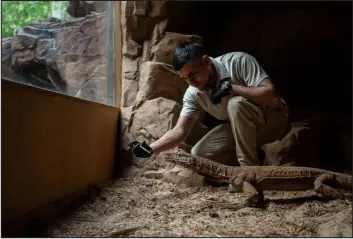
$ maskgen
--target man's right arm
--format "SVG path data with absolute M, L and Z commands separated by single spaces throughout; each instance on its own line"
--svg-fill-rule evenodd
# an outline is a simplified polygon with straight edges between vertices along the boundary
M 197 101 L 194 92 L 192 92 L 193 88 L 188 88 L 184 95 L 183 100 L 183 107 L 178 120 L 175 126 L 156 141 L 151 144 L 152 145 L 147 145 L 145 141 L 141 142 L 135 141 L 131 143 L 133 153 L 138 157 L 149 157 L 155 153 L 159 153 L 163 151 L 171 149 L 178 146 L 186 139 L 190 132 L 195 122 L 198 115 L 200 109 Z
M 187 137 L 189 135 L 190 131 L 193 126 L 195 122 L 195 118 L 188 116 L 180 115 L 178 120 L 174 128 L 166 132 L 161 138 L 154 142 L 149 146 L 153 149 L 153 153 L 158 153 L 163 151 L 168 150 L 180 145 Z

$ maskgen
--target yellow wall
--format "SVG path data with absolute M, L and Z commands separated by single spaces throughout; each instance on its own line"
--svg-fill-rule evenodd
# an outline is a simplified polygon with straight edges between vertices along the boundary
M 1 99 L 2 108 L 1 115 L 2 120 L 1 137 L 2 162 L 1 167 L 2 176 L 1 180 L 2 196 L 2 222 L 19 217 L 38 208 L 42 207 L 87 185 L 100 182 L 111 177 L 113 169 L 113 163 L 117 131 L 117 125 L 119 109 L 51 92 L 9 81 L 2 80 Z

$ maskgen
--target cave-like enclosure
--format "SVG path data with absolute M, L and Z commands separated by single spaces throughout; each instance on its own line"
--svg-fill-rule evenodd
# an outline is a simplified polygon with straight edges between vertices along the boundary
M 351 3 L 347 2 L 246 2 L 229 1 L 225 2 L 166 2 L 164 11 L 160 11 L 159 23 L 148 22 L 149 6 L 142 3 L 123 7 L 123 16 L 126 25 L 123 29 L 123 50 L 123 99 L 123 107 L 136 106 L 134 92 L 138 91 L 138 86 L 132 87 L 130 83 L 138 81 L 142 70 L 138 71 L 133 81 L 124 70 L 130 73 L 128 65 L 141 64 L 148 60 L 170 63 L 170 55 L 164 59 L 161 54 L 169 51 L 167 40 L 159 46 L 160 50 L 153 50 L 154 45 L 157 41 L 159 32 L 171 32 L 181 34 L 201 36 L 204 45 L 211 56 L 215 57 L 231 51 L 241 51 L 249 53 L 258 60 L 270 76 L 280 94 L 288 104 L 290 108 L 290 118 L 292 122 L 321 117 L 319 121 L 313 124 L 319 125 L 318 134 L 309 140 L 316 146 L 305 148 L 303 154 L 310 154 L 309 150 L 315 148 L 320 156 L 319 162 L 310 164 L 307 157 L 298 164 L 317 166 L 337 170 L 351 167 L 351 91 L 352 87 L 351 62 Z M 213 127 L 216 123 L 214 119 L 207 116 L 203 122 L 206 126 Z M 141 15 L 135 15 L 135 26 L 133 22 L 133 12 Z M 131 52 L 136 53 L 132 58 Z M 168 22 L 163 25 L 163 20 Z M 135 43 L 131 44 L 131 38 Z M 130 9 L 140 9 L 134 11 Z
M 11 71 L 9 66 L 18 58 L 33 65 L 22 70 L 30 70 L 41 64 L 37 71 L 50 69 L 50 59 L 61 63 L 64 69 L 57 69 L 63 79 L 71 88 L 65 94 L 79 98 L 72 102 L 72 98 L 10 82 L 3 83 L 5 98 L 17 100 L 7 100 L 5 120 L 9 126 L 6 135 L 9 140 L 7 144 L 6 189 L 7 216 L 19 219 L 22 228 L 9 221 L 8 234 L 42 235 L 34 230 L 50 222 L 38 211 L 42 205 L 53 218 L 71 199 L 63 203 L 58 200 L 83 187 L 94 195 L 69 214 L 67 218 L 44 233 L 55 236 L 97 236 L 108 235 L 117 228 L 130 228 L 146 224 L 132 236 L 270 236 L 310 236 L 351 235 L 351 231 L 339 231 L 337 227 L 352 227 L 351 212 L 343 200 L 333 200 L 329 202 L 311 201 L 312 192 L 300 192 L 294 195 L 287 192 L 267 193 L 271 201 L 269 210 L 246 209 L 239 212 L 220 210 L 214 215 L 215 209 L 202 205 L 209 198 L 224 201 L 242 201 L 243 195 L 229 195 L 224 187 L 202 187 L 211 182 L 192 170 L 166 162 L 162 153 L 145 160 L 133 157 L 127 145 L 133 140 L 155 141 L 174 126 L 181 108 L 183 94 L 187 86 L 171 68 L 171 57 L 177 44 L 186 41 L 202 42 L 210 56 L 215 57 L 231 51 L 241 51 L 249 53 L 257 59 L 270 76 L 280 94 L 290 107 L 290 118 L 299 144 L 287 152 L 282 144 L 274 145 L 275 150 L 295 159 L 297 165 L 318 167 L 351 174 L 352 163 L 351 46 L 352 25 L 351 2 L 250 2 L 226 1 L 222 2 L 142 1 L 107 2 L 98 7 L 90 0 L 90 9 L 74 10 L 68 23 L 52 18 L 49 29 L 65 34 L 43 36 L 34 28 L 30 28 L 29 39 L 49 38 L 43 41 L 55 42 L 43 56 L 47 61 L 35 61 L 38 56 L 32 53 L 45 45 L 30 47 L 22 33 L 2 42 L 3 52 L 2 69 Z M 194 145 L 205 133 L 220 122 L 206 114 L 201 121 L 196 124 L 186 142 L 190 146 Z M 86 185 L 113 178 L 112 176 L 124 177 L 107 186 Z M 20 79 L 13 80 L 43 88 L 30 78 Z M 33 168 L 15 162 L 26 159 Z M 109 30 L 103 30 L 104 19 L 108 19 Z M 280 202 L 283 198 L 291 202 L 286 206 Z M 86 34 L 83 38 L 79 27 L 83 26 Z M 2 79 L 12 78 L 2 71 Z M 39 147 L 46 147 L 47 154 L 42 153 Z M 88 61 L 76 61 L 86 57 L 90 55 Z M 76 1 L 84 7 L 87 1 Z M 332 227 L 337 229 L 328 231 L 321 229 Z M 87 104 L 87 99 L 99 104 Z M 23 217 L 31 209 L 32 215 Z M 54 139 L 47 140 L 47 133 Z M 14 44 L 17 52 L 12 54 Z M 119 117 L 119 128 L 115 125 Z M 65 68 L 72 63 L 75 67 Z M 99 13 L 91 13 L 92 8 Z M 57 174 L 48 173 L 56 170 Z

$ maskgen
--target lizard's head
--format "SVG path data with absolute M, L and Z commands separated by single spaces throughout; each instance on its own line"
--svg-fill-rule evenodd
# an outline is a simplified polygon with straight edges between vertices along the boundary
M 173 151 L 175 152 L 171 152 L 165 153 L 165 159 L 166 161 L 174 163 L 188 168 L 189 166 L 190 168 L 193 164 L 193 159 L 192 155 L 178 151 L 177 152 Z

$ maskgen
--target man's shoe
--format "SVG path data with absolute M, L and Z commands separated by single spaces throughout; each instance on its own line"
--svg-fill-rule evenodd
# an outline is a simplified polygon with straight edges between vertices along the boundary
M 242 191 L 242 189 L 241 188 L 237 188 L 232 185 L 234 184 L 229 184 L 228 187 L 228 192 L 231 193 L 241 193 Z

